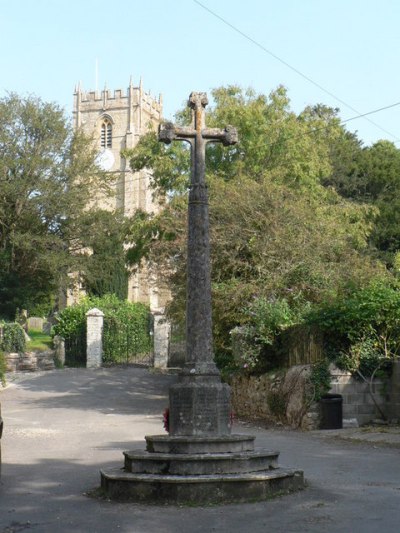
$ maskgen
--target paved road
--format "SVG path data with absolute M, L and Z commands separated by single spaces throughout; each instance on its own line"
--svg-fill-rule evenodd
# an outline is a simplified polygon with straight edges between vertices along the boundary
M 284 465 L 303 469 L 309 484 L 305 491 L 266 502 L 212 507 L 162 507 L 117 503 L 89 498 L 85 493 L 99 485 L 99 468 L 122 465 L 122 450 L 138 447 L 144 449 L 144 435 L 162 433 L 162 412 L 166 404 L 166 391 L 175 376 L 155 375 L 143 369 L 114 368 L 97 370 L 71 369 L 25 375 L 0 393 L 5 428 L 3 438 L 3 468 L 0 489 L 0 533 L 34 532 L 39 533 L 90 532 L 159 533 L 252 532 L 397 533 L 400 529 L 400 448 L 339 440 L 334 432 L 312 433 L 269 430 L 238 426 L 235 431 L 257 434 L 257 446 L 281 450 L 280 462 Z

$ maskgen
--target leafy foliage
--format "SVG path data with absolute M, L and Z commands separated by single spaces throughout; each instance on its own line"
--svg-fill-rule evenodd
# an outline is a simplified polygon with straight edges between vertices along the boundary
M 4 387 L 6 383 L 5 375 L 7 366 L 6 363 L 5 356 L 4 352 L 0 349 L 0 382 Z
M 0 198 L 0 315 L 14 320 L 17 308 L 30 309 L 50 302 L 61 286 L 65 286 L 68 272 L 81 270 L 80 265 L 87 258 L 82 252 L 81 238 L 86 232 L 83 222 L 89 203 L 98 194 L 107 194 L 109 190 L 109 177 L 99 169 L 95 162 L 95 151 L 92 141 L 79 131 L 73 132 L 61 109 L 34 97 L 23 98 L 12 94 L 0 100 L 0 183 L 2 192 Z
M 88 295 L 101 297 L 107 294 L 115 294 L 119 299 L 123 300 L 127 298 L 128 288 L 128 271 L 126 267 L 126 252 L 124 246 L 128 226 L 131 222 L 118 212 L 110 212 L 101 210 L 87 212 L 82 218 L 82 223 L 85 228 L 86 234 L 81 237 L 81 245 L 90 250 L 81 269 L 81 275 L 83 286 Z
M 79 335 L 86 331 L 86 314 L 92 306 L 89 298 L 85 298 L 78 304 L 67 307 L 60 312 L 57 316 L 57 322 L 53 328 L 53 333 L 66 339 L 75 335 Z
M 319 362 L 312 365 L 309 380 L 312 388 L 312 392 L 311 401 L 319 401 L 325 393 L 326 394 L 330 390 L 331 386 L 331 375 L 329 370 L 329 366 L 328 361 L 324 360 Z
M 0 350 L 7 352 L 24 352 L 26 345 L 25 339 L 24 332 L 22 328 L 19 324 L 15 323 L 6 323 L 8 322 L 0 324 L 2 331 L 2 337 L 0 341 Z
M 354 292 L 332 303 L 324 305 L 319 309 L 310 314 L 309 320 L 315 323 L 323 330 L 326 341 L 326 350 L 331 359 L 335 360 L 342 367 L 353 372 L 358 369 L 366 375 L 370 375 L 381 362 L 389 362 L 400 353 L 400 289 L 396 283 L 389 284 L 382 281 L 375 281 L 369 285 Z
M 287 300 L 267 300 L 262 297 L 254 299 L 245 310 L 244 316 L 247 317 L 247 323 L 243 326 L 235 328 L 230 332 L 232 343 L 238 347 L 237 354 L 234 354 L 236 361 L 235 361 L 239 368 L 251 373 L 261 373 L 269 371 L 279 365 L 276 349 L 277 339 L 282 332 L 293 324 L 299 322 L 299 317 L 297 312 L 289 306 Z
M 298 115 L 291 111 L 285 88 L 280 87 L 267 96 L 233 87 L 213 90 L 214 105 L 207 113 L 207 123 L 210 127 L 231 124 L 237 127 L 240 141 L 234 146 L 208 145 L 206 155 L 207 180 L 209 184 L 214 338 L 217 360 L 228 366 L 231 347 L 230 331 L 238 325 L 246 325 L 255 337 L 255 346 L 268 346 L 284 324 L 298 319 L 299 310 L 335 299 L 367 285 L 373 277 L 387 277 L 384 266 L 372 258 L 367 246 L 378 212 L 374 205 L 347 201 L 335 191 L 328 179 L 334 174 L 344 176 L 347 170 L 338 165 L 344 153 L 349 166 L 353 165 L 352 150 L 361 150 L 358 141 L 340 125 L 336 110 L 320 105 L 308 107 Z M 128 155 L 134 168 L 139 169 L 143 165 L 154 168 L 154 188 L 174 191 L 164 211 L 156 217 L 143 216 L 131 236 L 132 247 L 128 255 L 129 262 L 136 263 L 144 256 L 154 263 L 172 291 L 173 298 L 168 311 L 176 322 L 183 322 L 185 316 L 187 215 L 188 153 L 177 143 L 172 143 L 171 151 L 159 148 L 154 137 L 145 139 Z M 259 313 L 260 321 L 252 324 L 249 310 L 255 302 L 264 307 Z M 178 123 L 187 124 L 188 112 L 184 111 L 177 116 Z M 253 364 L 258 355 L 250 350 L 247 359 Z M 279 302 L 270 307 L 268 302 Z
M 400 190 L 400 150 L 391 142 L 385 140 L 379 141 L 370 147 L 362 148 L 360 143 L 354 139 L 351 143 L 344 144 L 341 150 L 334 154 L 334 160 L 335 172 L 325 180 L 325 184 L 334 187 L 339 194 L 356 202 L 374 206 L 377 212 L 370 238 L 370 244 L 379 251 L 379 255 L 391 266 L 394 262 L 394 256 L 400 248 L 399 194 Z

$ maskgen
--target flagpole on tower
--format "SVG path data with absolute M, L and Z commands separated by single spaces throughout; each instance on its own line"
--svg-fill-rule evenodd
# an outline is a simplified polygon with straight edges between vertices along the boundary
M 98 58 L 96 58 L 95 61 L 95 91 L 98 92 Z

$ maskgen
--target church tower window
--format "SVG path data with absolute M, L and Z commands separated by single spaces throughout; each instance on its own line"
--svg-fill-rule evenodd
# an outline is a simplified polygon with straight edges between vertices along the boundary
M 111 148 L 112 146 L 112 125 L 110 121 L 106 119 L 107 120 L 104 120 L 101 126 L 101 147 L 104 148 Z

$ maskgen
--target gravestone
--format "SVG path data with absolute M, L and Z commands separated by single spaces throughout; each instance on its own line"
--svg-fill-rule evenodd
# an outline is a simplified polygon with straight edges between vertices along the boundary
M 188 211 L 187 309 L 186 316 L 186 361 L 180 374 L 178 383 L 169 388 L 169 435 L 146 436 L 146 451 L 135 450 L 124 452 L 125 459 L 123 471 L 117 469 L 101 472 L 101 485 L 109 498 L 157 503 L 195 503 L 199 504 L 261 500 L 278 493 L 301 489 L 304 485 L 303 472 L 279 468 L 277 462 L 279 452 L 267 450 L 254 451 L 254 436 L 231 434 L 230 387 L 222 382 L 213 357 L 208 200 L 207 186 L 205 180 L 205 147 L 208 142 L 221 142 L 226 146 L 237 143 L 237 131 L 229 125 L 224 129 L 207 128 L 205 124 L 205 108 L 208 103 L 206 93 L 191 93 L 188 104 L 192 111 L 192 124 L 187 128 L 168 123 L 159 128 L 160 142 L 170 143 L 175 140 L 187 142 L 191 145 L 191 178 Z

